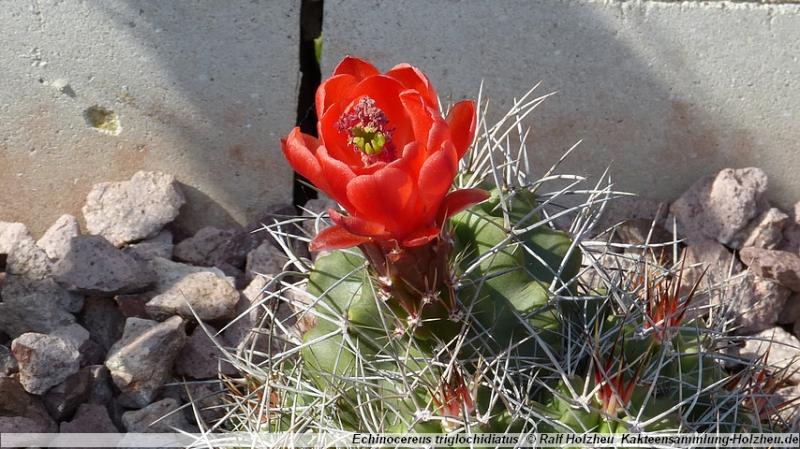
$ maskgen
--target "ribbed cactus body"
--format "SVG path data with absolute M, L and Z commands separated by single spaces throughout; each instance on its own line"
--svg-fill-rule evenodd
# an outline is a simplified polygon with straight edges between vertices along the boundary
M 391 280 L 381 276 L 359 250 L 335 251 L 318 256 L 308 279 L 307 290 L 315 299 L 316 325 L 305 333 L 300 353 L 305 378 L 331 398 L 330 407 L 337 407 L 337 421 L 348 431 L 376 431 L 365 423 L 364 413 L 381 415 L 381 430 L 389 432 L 436 432 L 453 430 L 455 422 L 472 421 L 471 432 L 512 432 L 516 431 L 621 433 L 628 432 L 680 430 L 690 422 L 694 430 L 710 429 L 728 376 L 715 357 L 714 339 L 701 320 L 686 321 L 674 328 L 663 328 L 664 323 L 649 322 L 643 308 L 618 309 L 610 299 L 609 290 L 584 288 L 577 281 L 581 254 L 567 234 L 542 224 L 525 229 L 540 220 L 532 193 L 521 194 L 501 205 L 496 190 L 491 200 L 452 217 L 436 248 L 446 247 L 450 252 L 448 279 L 438 281 L 437 288 L 409 298 L 415 284 L 403 284 L 402 301 L 392 296 L 396 290 Z M 520 364 L 511 374 L 493 384 L 480 369 L 497 358 Z M 497 399 L 496 388 L 521 389 L 536 369 L 537 385 L 519 396 L 517 405 Z M 753 422 L 738 412 L 717 418 L 716 424 L 733 431 Z M 386 269 L 386 273 L 408 270 L 405 266 Z M 559 373 L 569 372 L 569 383 Z M 628 296 L 635 301 L 641 290 Z M 406 263 L 402 254 L 394 260 Z
M 544 226 L 516 235 L 510 234 L 501 209 L 491 206 L 491 202 L 453 216 L 444 239 L 453 239 L 454 280 L 437 293 L 441 297 L 455 294 L 458 307 L 456 315 L 435 301 L 421 305 L 420 324 L 415 333 L 408 330 L 408 314 L 393 301 L 391 288 L 385 288 L 358 251 L 335 251 L 318 257 L 308 282 L 308 292 L 319 300 L 315 306 L 316 326 L 305 334 L 301 357 L 306 363 L 306 374 L 320 389 L 338 392 L 337 407 L 357 409 L 359 389 L 368 388 L 382 397 L 391 420 L 385 426 L 393 431 L 442 429 L 442 399 L 434 387 L 447 382 L 447 369 L 429 363 L 436 360 L 446 367 L 448 357 L 456 357 L 462 369 L 473 370 L 475 361 L 507 351 L 514 356 L 546 363 L 548 356 L 561 358 L 561 313 L 552 301 L 551 284 L 569 282 L 579 270 L 580 255 L 577 250 L 567 259 L 572 243 L 566 234 Z M 502 431 L 515 424 L 510 413 L 500 401 L 489 411 L 488 401 L 480 402 L 482 386 L 468 392 L 474 397 L 475 411 L 491 418 L 482 428 Z M 437 348 L 454 347 L 452 340 L 463 333 L 470 343 L 460 346 L 457 353 L 436 352 Z M 510 211 L 518 221 L 533 205 L 518 201 Z M 398 388 L 406 380 L 419 386 L 410 390 L 405 386 Z M 356 422 L 352 422 L 353 430 L 365 430 Z M 419 415 L 424 410 L 432 411 L 431 416 Z

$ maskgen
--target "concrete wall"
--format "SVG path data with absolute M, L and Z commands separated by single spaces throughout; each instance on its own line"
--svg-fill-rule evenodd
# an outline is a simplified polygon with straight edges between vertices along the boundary
M 425 69 L 446 101 L 475 95 L 482 79 L 497 111 L 541 79 L 540 93 L 559 91 L 535 113 L 532 156 L 539 166 L 548 165 L 580 138 L 585 142 L 563 170 L 596 176 L 611 163 L 618 187 L 658 199 L 671 199 L 699 176 L 725 166 L 761 165 L 770 174 L 774 199 L 785 206 L 800 198 L 800 126 L 800 5 L 783 2 L 689 2 L 558 0 L 324 0 L 324 77 L 345 53 L 366 56 L 384 68 L 405 60 Z M 117 0 L 112 1 L 0 0 L 0 220 L 24 221 L 38 234 L 63 212 L 79 215 L 86 193 L 94 182 L 128 179 L 138 169 L 156 169 L 174 173 L 185 185 L 190 200 L 179 220 L 188 231 L 210 224 L 223 226 L 252 219 L 267 205 L 291 200 L 292 174 L 280 154 L 278 141 L 295 123 L 300 74 L 298 64 L 300 0 L 222 2 L 214 0 L 175 1 Z M 108 124 L 93 128 L 86 114 L 102 122 L 104 111 L 114 111 L 121 129 Z
M 299 3 L 294 0 L 231 2 L 211 0 L 187 1 L 110 1 L 0 0 L 0 220 L 24 221 L 38 234 L 63 212 L 78 214 L 92 183 L 128 179 L 138 169 L 155 169 L 173 173 L 185 184 L 189 201 L 179 220 L 191 230 L 206 224 L 226 225 L 251 219 L 271 203 L 291 201 L 292 174 L 280 155 L 279 140 L 295 123 L 298 82 Z M 86 114 L 94 106 L 115 112 L 122 128 L 107 134 L 88 125 Z M 102 110 L 95 108 L 94 118 L 102 118 Z
M 769 174 L 773 199 L 786 207 L 800 198 L 800 6 L 759 2 L 688 2 L 559 0 L 447 1 L 405 0 L 390 1 L 326 0 L 323 26 L 325 41 L 323 76 L 347 53 L 368 57 L 384 69 L 404 60 L 419 66 L 429 74 L 444 100 L 474 96 L 482 79 L 497 112 L 539 80 L 542 94 L 558 90 L 558 95 L 546 101 L 534 115 L 531 154 L 540 167 L 549 165 L 580 138 L 584 142 L 564 170 L 597 176 L 611 163 L 618 187 L 657 199 L 673 199 L 698 177 L 723 167 L 762 166 Z

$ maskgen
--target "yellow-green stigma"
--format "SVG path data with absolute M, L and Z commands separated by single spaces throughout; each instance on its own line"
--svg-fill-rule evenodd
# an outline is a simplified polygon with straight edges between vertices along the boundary
M 340 133 L 347 134 L 347 141 L 349 146 L 360 154 L 365 164 L 369 164 L 379 161 L 389 162 L 396 159 L 395 148 L 393 141 L 393 128 L 389 127 L 386 115 L 376 104 L 375 100 L 366 96 L 359 99 L 357 103 L 346 112 L 341 115 L 336 125 L 337 129 Z
M 359 150 L 367 155 L 372 156 L 379 154 L 383 149 L 386 143 L 386 135 L 375 128 L 371 127 L 354 126 L 351 131 L 352 136 L 351 138 L 352 144 L 358 148 Z

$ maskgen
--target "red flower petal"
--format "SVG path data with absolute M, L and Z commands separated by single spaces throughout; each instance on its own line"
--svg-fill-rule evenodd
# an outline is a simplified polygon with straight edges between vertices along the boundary
M 420 193 L 426 208 L 426 217 L 433 219 L 439 208 L 440 203 L 451 186 L 457 170 L 458 160 L 452 142 L 446 141 L 440 150 L 430 155 L 423 165 L 420 171 L 418 183 Z
M 360 58 L 347 55 L 337 66 L 333 71 L 332 76 L 343 74 L 348 74 L 354 76 L 357 80 L 361 80 L 365 78 L 379 74 L 378 69 L 370 63 Z
M 441 148 L 445 141 L 451 140 L 450 138 L 451 134 L 448 126 L 444 119 L 438 116 L 436 116 L 431 127 L 430 127 L 427 138 L 427 148 L 433 150 Z
M 301 133 L 299 127 L 295 127 L 289 134 L 286 139 L 281 139 L 282 150 L 286 159 L 294 170 L 320 189 L 327 192 L 328 188 L 327 183 L 322 175 L 321 167 L 315 155 L 318 143 L 316 138 Z
M 489 193 L 481 189 L 474 188 L 472 189 L 463 189 L 454 191 L 447 194 L 440 207 L 438 213 L 438 222 L 443 223 L 446 219 L 455 214 L 489 198 Z
M 369 240 L 369 238 L 352 234 L 340 226 L 334 225 L 319 232 L 310 243 L 309 248 L 312 252 L 327 250 L 344 249 L 359 245 Z
M 393 235 L 401 237 L 420 219 L 417 202 L 418 197 L 414 180 L 409 174 L 401 170 L 388 166 L 371 175 L 357 177 L 348 184 L 347 193 L 349 199 L 357 211 L 355 215 L 363 217 L 368 220 L 383 224 Z
M 344 163 L 331 157 L 323 145 L 317 150 L 317 158 L 321 166 L 322 175 L 328 183 L 329 189 L 329 195 L 346 209 L 353 208 L 347 197 L 347 185 L 356 176 L 350 168 Z
M 434 112 L 427 106 L 424 99 L 420 93 L 414 90 L 405 90 L 398 95 L 403 105 L 410 120 L 414 135 L 414 140 L 427 143 L 429 132 L 432 125 Z
M 415 90 L 421 94 L 428 105 L 438 111 L 439 105 L 437 94 L 434 88 L 425 75 L 417 68 L 405 63 L 396 65 L 385 74 L 401 82 L 406 88 Z
M 423 245 L 433 240 L 438 237 L 441 231 L 439 227 L 429 227 L 415 232 L 408 236 L 402 241 L 402 245 L 406 247 L 414 247 Z
M 387 166 L 387 163 L 383 161 L 376 161 L 364 166 L 351 166 L 351 168 L 357 176 L 364 175 L 369 175 L 373 174 L 377 171 Z
M 347 98 L 351 96 L 352 90 L 359 81 L 354 76 L 347 74 L 340 74 L 332 77 L 322 83 L 316 91 L 315 100 L 316 111 L 319 118 L 324 114 L 328 107 L 343 98 Z
M 334 210 L 330 209 L 328 211 L 330 217 L 335 223 L 353 234 L 365 237 L 369 237 L 386 238 L 390 236 L 383 224 L 378 223 L 352 216 L 346 216 L 341 214 Z
M 331 105 L 318 122 L 318 133 L 320 137 L 321 144 L 326 148 L 330 156 L 351 166 L 358 166 L 362 164 L 360 156 L 349 146 L 347 134 L 337 129 L 337 123 L 342 113 L 342 108 L 340 104 L 336 103 Z
M 424 146 L 417 142 L 409 142 L 403 149 L 399 159 L 396 159 L 387 166 L 403 171 L 413 178 L 417 178 L 420 170 L 425 161 L 427 155 L 424 150 Z
M 471 100 L 464 100 L 455 104 L 448 114 L 446 119 L 450 129 L 451 137 L 456 149 L 459 159 L 464 155 L 472 142 L 475 134 L 476 118 L 475 103 Z

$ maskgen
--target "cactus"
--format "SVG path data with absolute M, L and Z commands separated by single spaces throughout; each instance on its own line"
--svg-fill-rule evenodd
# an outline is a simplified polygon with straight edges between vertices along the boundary
M 307 242 L 311 236 L 285 233 L 286 223 L 298 224 L 301 219 L 265 226 L 289 251 L 295 270 L 271 280 L 267 302 L 282 302 L 293 311 L 287 319 L 269 310 L 264 333 L 286 344 L 261 363 L 247 346 L 238 348 L 239 366 L 248 381 L 236 388 L 228 428 L 249 430 L 393 432 L 596 432 L 605 433 L 673 431 L 726 432 L 781 428 L 781 423 L 746 406 L 755 388 L 742 379 L 746 371 L 731 373 L 723 368 L 726 322 L 688 313 L 700 284 L 683 285 L 684 265 L 663 267 L 651 259 L 652 248 L 644 244 L 640 256 L 616 255 L 628 268 L 615 271 L 597 261 L 611 254 L 607 243 L 587 238 L 605 204 L 619 194 L 608 184 L 585 188 L 583 178 L 548 174 L 538 180 L 530 176 L 521 122 L 546 96 L 532 99 L 530 91 L 494 126 L 478 123 L 482 130 L 456 181 L 459 187 L 478 187 L 490 192 L 489 199 L 451 217 L 438 238 L 421 247 L 386 250 L 365 244 L 358 249 L 337 250 L 318 255 L 313 262 L 295 254 L 293 239 Z M 284 331 L 297 317 L 313 315 L 315 323 L 299 339 Z M 558 204 L 568 194 L 585 199 L 571 208 Z M 569 231 L 557 230 L 555 220 L 570 218 Z M 599 285 L 589 285 L 582 274 L 598 273 Z M 519 139 L 519 150 L 510 148 L 511 135 Z M 313 217 L 319 226 L 326 215 Z

